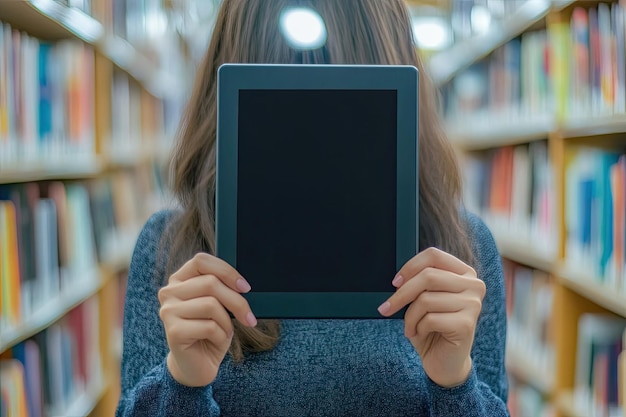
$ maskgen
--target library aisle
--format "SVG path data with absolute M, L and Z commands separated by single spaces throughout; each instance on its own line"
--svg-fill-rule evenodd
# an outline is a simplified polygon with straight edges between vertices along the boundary
M 127 271 L 138 231 L 152 212 L 176 205 L 167 189 L 167 159 L 196 66 L 204 51 L 219 0 L 0 0 L 0 416 L 113 416 L 118 399 L 122 320 Z M 458 152 L 464 173 L 466 205 L 489 225 L 502 256 L 506 283 L 508 326 L 506 361 L 510 384 L 508 407 L 512 417 L 626 417 L 626 190 L 626 0 L 406 0 L 413 15 L 416 42 L 441 93 L 447 133 Z M 434 39 L 434 21 L 452 34 Z

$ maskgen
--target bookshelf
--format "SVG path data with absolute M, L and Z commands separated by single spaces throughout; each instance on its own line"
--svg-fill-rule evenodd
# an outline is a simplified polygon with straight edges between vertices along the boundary
M 117 7 L 155 7 L 138 1 L 94 0 L 88 2 L 64 2 L 51 0 L 0 0 L 0 283 L 3 285 L 0 306 L 0 370 L 3 374 L 3 399 L 14 384 L 33 384 L 24 375 L 36 375 L 35 385 L 26 386 L 27 405 L 31 411 L 20 415 L 69 416 L 113 416 L 119 397 L 121 334 L 126 275 L 138 233 L 150 214 L 168 204 L 169 196 L 163 186 L 166 180 L 164 165 L 181 109 L 180 91 L 185 91 L 177 72 L 163 66 L 163 56 L 154 51 L 159 49 L 134 29 L 127 32 L 125 26 L 133 24 L 113 12 Z M 150 10 L 167 16 L 168 10 Z M 171 88 L 178 91 L 170 97 Z
M 567 7 L 577 0 L 534 0 L 527 1 L 516 11 L 485 33 L 468 38 L 456 43 L 450 48 L 432 55 L 428 63 L 429 71 L 436 85 L 441 85 L 445 83 L 469 65 L 483 58 L 510 40 L 518 36 L 544 20 L 550 13 Z
M 510 262 L 530 270 L 542 271 L 550 277 L 553 295 L 548 333 L 554 350 L 554 372 L 546 372 L 536 366 L 536 353 L 513 344 L 508 346 L 507 365 L 516 396 L 518 385 L 531 386 L 538 394 L 533 398 L 543 398 L 540 408 L 553 410 L 561 417 L 616 415 L 618 403 L 624 414 L 624 381 L 604 382 L 617 368 L 617 349 L 624 344 L 622 327 L 626 321 L 626 281 L 622 272 L 623 205 L 622 158 L 626 150 L 626 64 L 624 56 L 626 41 L 626 1 L 575 1 L 549 5 L 522 23 L 491 37 L 489 47 L 477 52 L 467 48 L 464 57 L 438 80 L 445 102 L 448 134 L 460 154 L 465 172 L 469 208 L 478 211 L 490 227 L 506 266 Z M 465 97 L 462 86 L 480 86 L 481 90 Z M 589 357 L 584 354 L 591 344 L 601 351 Z M 583 378 L 585 366 L 593 370 L 586 385 Z M 518 303 L 518 288 L 508 287 L 513 299 Z M 583 43 L 585 33 L 594 43 Z

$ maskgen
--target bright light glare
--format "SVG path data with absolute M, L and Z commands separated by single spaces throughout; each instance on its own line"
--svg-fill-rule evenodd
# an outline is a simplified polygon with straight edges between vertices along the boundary
M 152 10 L 146 14 L 145 19 L 146 32 L 149 37 L 157 37 L 163 35 L 167 30 L 167 16 L 160 10 Z
M 291 8 L 284 11 L 281 16 L 281 29 L 287 41 L 293 48 L 300 49 L 316 49 L 321 47 L 325 44 L 327 35 L 325 26 L 322 18 L 317 12 L 309 8 Z
M 492 18 L 490 11 L 485 7 L 480 5 L 476 5 L 472 7 L 470 16 L 471 26 L 475 33 L 484 33 L 488 31 L 490 27 Z
M 450 45 L 452 41 L 452 34 L 449 26 L 443 19 L 435 18 L 421 18 L 413 20 L 413 30 L 416 44 L 422 49 L 429 50 L 440 50 Z

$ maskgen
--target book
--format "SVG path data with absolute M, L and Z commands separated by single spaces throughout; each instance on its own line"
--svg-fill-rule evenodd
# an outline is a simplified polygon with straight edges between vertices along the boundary
M 28 340 L 19 344 L 12 349 L 12 354 L 15 360 L 21 361 L 24 371 L 24 382 L 29 413 L 29 417 L 42 417 L 44 414 L 44 409 L 42 385 L 42 370 L 40 357 L 41 353 L 39 347 L 35 341 Z
M 24 377 L 24 369 L 22 365 L 19 361 L 11 359 L 0 361 L 0 390 L 2 393 L 2 398 L 7 410 L 7 415 L 13 417 L 29 417 L 28 405 L 26 399 Z
M 585 273 L 597 279 L 599 283 L 617 290 L 624 288 L 625 237 L 626 199 L 624 188 L 626 181 L 626 156 L 617 152 L 605 151 L 600 149 L 581 146 L 568 147 L 565 181 L 565 219 L 567 236 L 566 243 L 566 262 L 572 269 L 580 269 Z
M 619 356 L 619 367 L 618 384 L 619 388 L 618 399 L 619 405 L 620 405 L 625 416 L 626 416 L 626 331 L 625 331 L 622 338 L 622 345 L 623 349 Z
M 589 37 L 589 23 L 587 10 L 581 7 L 577 7 L 573 10 L 570 28 L 571 29 L 572 47 L 571 62 L 572 75 L 570 78 L 571 99 L 569 111 L 572 116 L 577 115 L 584 115 L 590 108 L 590 83 L 589 64 L 590 60 Z
M 579 318 L 576 357 L 575 390 L 575 399 L 577 408 L 584 410 L 586 415 L 616 415 L 618 408 L 618 387 L 617 380 L 618 356 L 623 350 L 622 342 L 626 324 L 625 319 L 607 315 L 586 313 Z
M 21 321 L 22 313 L 20 302 L 21 282 L 19 267 L 17 234 L 16 225 L 17 221 L 15 207 L 11 201 L 0 201 L 0 279 L 2 291 L 0 309 L 0 323 L 1 327 L 9 327 L 14 326 Z
M 615 92 L 615 96 L 613 113 L 619 114 L 626 113 L 626 12 L 623 7 L 624 3 L 615 3 L 611 5 L 612 26 L 615 34 L 615 40 L 613 50 L 614 57 L 613 76 Z

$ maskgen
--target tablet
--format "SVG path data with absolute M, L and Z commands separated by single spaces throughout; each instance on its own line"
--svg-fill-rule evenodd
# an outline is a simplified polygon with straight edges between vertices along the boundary
M 264 64 L 224 64 L 218 70 L 217 175 L 216 184 L 216 255 L 237 269 L 251 283 L 252 291 L 245 295 L 255 315 L 260 318 L 382 318 L 376 308 L 395 291 L 391 283 L 399 268 L 418 252 L 418 116 L 418 72 L 413 66 L 276 65 Z

